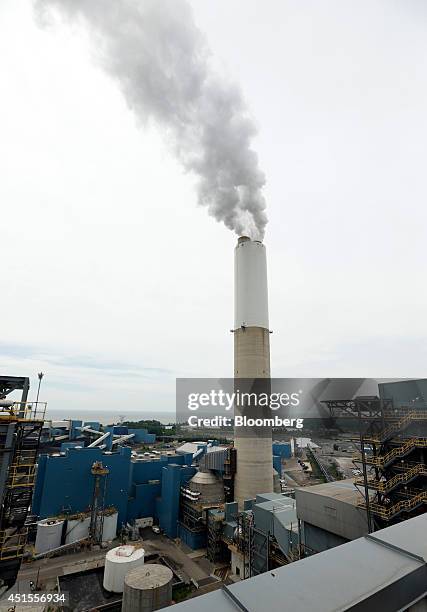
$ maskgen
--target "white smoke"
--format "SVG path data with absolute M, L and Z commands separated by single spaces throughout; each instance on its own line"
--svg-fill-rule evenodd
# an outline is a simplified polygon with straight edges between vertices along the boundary
M 194 24 L 191 8 L 185 0 L 35 0 L 35 6 L 43 21 L 56 9 L 67 18 L 86 22 L 95 41 L 98 60 L 105 70 L 117 80 L 128 104 L 142 120 L 152 119 L 161 126 L 176 155 L 186 170 L 194 173 L 198 179 L 198 196 L 200 204 L 207 207 L 210 214 L 240 235 L 247 234 L 256 239 L 262 239 L 267 221 L 262 190 L 266 178 L 259 168 L 257 155 L 251 148 L 251 141 L 256 132 L 254 123 L 248 114 L 240 89 L 213 71 L 209 61 L 209 51 L 203 36 Z

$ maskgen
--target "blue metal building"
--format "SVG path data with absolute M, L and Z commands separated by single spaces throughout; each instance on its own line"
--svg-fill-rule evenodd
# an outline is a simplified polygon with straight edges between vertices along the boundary
M 168 536 L 176 537 L 176 524 L 178 516 L 180 488 L 196 471 L 191 465 L 193 455 L 161 455 L 157 458 L 135 459 L 131 458 L 131 448 L 119 447 L 116 452 L 104 452 L 98 448 L 65 448 L 61 454 L 40 455 L 32 508 L 33 513 L 42 518 L 87 511 L 92 503 L 93 489 L 93 477 L 90 470 L 95 461 L 101 461 L 109 470 L 106 487 L 105 506 L 114 506 L 118 512 L 118 527 L 137 518 L 152 516 L 157 521 Z
M 291 447 L 291 443 L 289 442 L 282 442 L 274 441 L 272 447 L 273 451 L 273 455 L 276 455 L 281 457 L 282 458 L 287 459 L 291 458 L 292 454 Z

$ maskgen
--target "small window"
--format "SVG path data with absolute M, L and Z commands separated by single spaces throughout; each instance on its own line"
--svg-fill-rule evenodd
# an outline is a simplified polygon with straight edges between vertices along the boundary
M 337 512 L 336 508 L 325 506 L 324 505 L 324 510 L 326 515 L 336 518 L 337 514 Z

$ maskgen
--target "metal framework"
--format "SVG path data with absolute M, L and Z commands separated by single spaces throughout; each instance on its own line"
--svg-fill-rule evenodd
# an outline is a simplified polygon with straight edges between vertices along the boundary
M 243 564 L 243 574 L 240 578 L 245 579 L 251 577 L 252 573 L 252 561 L 254 528 L 253 519 L 253 513 L 251 512 L 238 513 L 237 520 L 236 547 L 242 556 Z
M 97 461 L 92 464 L 91 472 L 94 477 L 94 485 L 91 509 L 91 517 L 89 531 L 90 537 L 93 543 L 98 544 L 102 542 L 103 529 L 105 510 L 105 503 L 107 482 L 107 478 L 109 473 L 109 469 L 103 465 L 102 461 Z
M 234 501 L 234 481 L 236 472 L 237 462 L 237 450 L 233 447 L 227 448 L 227 453 L 226 458 L 224 462 L 224 472 L 223 477 L 225 500 L 226 502 L 230 502 Z
M 223 528 L 224 514 L 223 512 L 209 511 L 207 517 L 207 557 L 211 563 L 217 564 L 227 560 L 229 556 L 229 551 L 223 540 Z
M 382 399 L 375 397 L 360 397 L 353 400 L 325 401 L 332 418 L 353 417 L 358 419 L 360 452 L 352 458 L 355 464 L 361 466 L 362 476 L 355 479 L 355 485 L 362 494 L 359 506 L 366 509 L 368 526 L 370 532 L 411 517 L 425 510 L 427 502 L 427 465 L 426 460 L 427 438 L 427 409 L 423 407 L 418 408 L 408 407 L 394 408 L 392 400 Z
M 22 390 L 21 398 L 21 402 L 27 402 L 28 392 L 30 387 L 29 378 L 27 377 L 5 376 L 0 376 L 0 400 L 4 400 L 8 395 L 14 391 L 18 390 Z
M 4 401 L 4 397 L 9 393 L 18 389 L 23 390 L 22 397 L 27 398 L 29 383 L 27 378 L 13 377 L 0 377 L 0 546 L 0 586 L 10 587 L 14 584 L 26 548 L 28 532 L 26 522 L 35 483 L 37 456 L 46 407 L 45 402 L 14 402 Z

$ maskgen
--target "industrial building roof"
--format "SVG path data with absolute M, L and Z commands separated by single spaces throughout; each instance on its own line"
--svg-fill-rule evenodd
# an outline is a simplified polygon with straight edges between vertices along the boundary
M 296 490 L 306 493 L 320 495 L 347 503 L 355 505 L 361 500 L 361 496 L 354 484 L 354 479 L 352 478 L 315 485 L 307 487 L 301 487 Z
M 295 500 L 284 496 L 278 496 L 282 499 L 271 500 L 254 505 L 254 511 L 258 516 L 258 510 L 264 510 L 270 513 L 272 517 L 284 527 L 288 529 L 292 527 L 293 530 L 297 530 L 298 524 L 296 505 Z
M 246 611 L 255 612 L 281 612 L 288 610 L 295 612 L 305 612 L 310 609 L 319 612 L 333 612 L 348 610 L 385 610 L 392 612 L 405 609 L 427 595 L 427 539 L 420 535 L 427 533 L 427 513 L 383 530 L 329 550 L 211 593 L 176 605 L 175 610 L 205 612 L 219 610 L 226 612 Z
M 264 503 L 262 502 L 269 501 L 274 501 L 282 498 L 282 495 L 279 493 L 269 492 L 267 493 L 260 493 L 256 495 L 255 504 Z
M 365 535 L 369 532 L 365 508 L 357 506 L 357 502 L 363 498 L 356 488 L 352 479 L 338 481 L 306 487 L 295 488 L 295 494 L 298 518 L 303 521 L 304 525 L 309 524 L 347 540 L 354 540 Z
M 206 452 L 216 452 L 226 450 L 228 446 L 216 445 L 212 445 L 205 441 L 196 441 L 192 442 L 186 442 L 176 449 L 177 454 L 190 453 L 195 454 L 201 446 L 206 447 Z
M 186 442 L 177 448 L 176 451 L 179 454 L 190 453 L 194 454 L 198 451 L 200 446 L 206 446 L 208 442 L 202 441 L 198 441 L 200 442 Z

